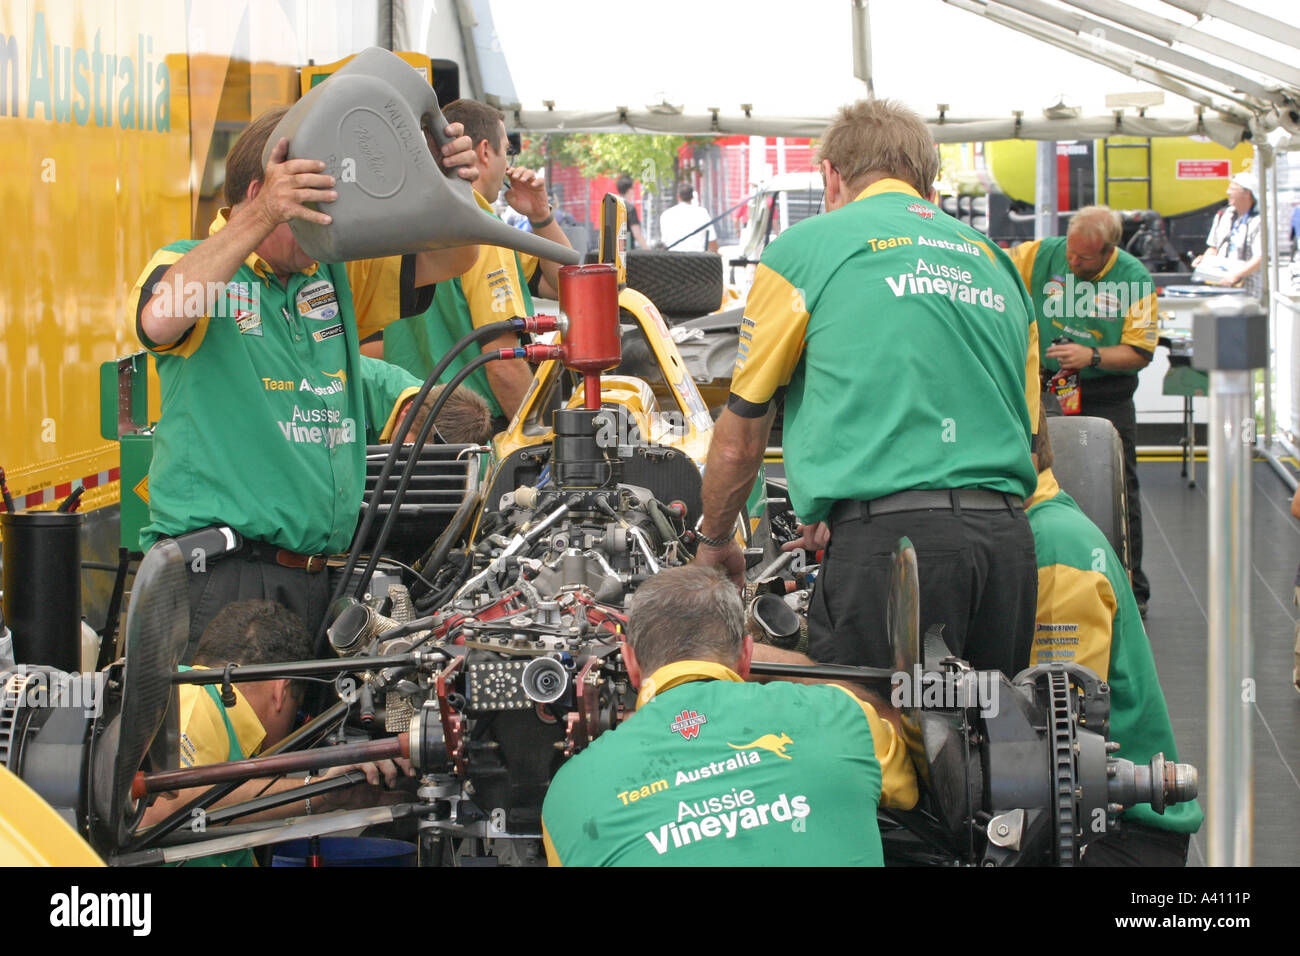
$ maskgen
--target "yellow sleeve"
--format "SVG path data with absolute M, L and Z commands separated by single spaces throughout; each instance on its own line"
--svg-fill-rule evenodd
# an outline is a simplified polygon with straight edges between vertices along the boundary
M 757 268 L 754 282 L 747 298 L 731 385 L 731 394 L 747 405 L 764 410 L 779 388 L 788 383 L 803 352 L 809 315 L 802 293 L 780 274 L 760 262 Z
M 401 256 L 378 259 L 349 261 L 344 264 L 351 290 L 358 331 L 358 339 L 362 340 L 381 330 L 401 317 Z
M 154 353 L 187 357 L 195 353 L 204 339 L 209 320 L 206 315 L 198 317 L 194 326 L 185 332 L 173 343 L 155 343 L 146 336 L 140 323 L 141 308 L 156 294 L 184 308 L 185 291 L 181 283 L 160 283 L 162 272 L 182 258 L 184 253 L 172 250 L 160 249 L 155 253 L 136 281 L 128 295 L 127 304 L 128 314 L 132 319 L 138 339 L 145 348 Z M 144 289 L 146 284 L 152 285 L 150 289 Z
M 479 256 L 474 265 L 460 279 L 474 328 L 479 328 L 497 321 L 528 315 L 514 252 L 500 247 L 481 245 Z
M 869 723 L 876 757 L 881 767 L 882 779 L 880 806 L 905 810 L 914 807 L 918 799 L 918 786 L 914 767 L 902 737 L 889 722 L 881 718 L 871 704 L 858 698 L 848 689 L 840 685 L 830 684 L 825 686 L 835 687 L 847 695 L 860 706 Z
M 1028 328 L 1028 351 L 1026 359 L 1025 380 L 1025 393 L 1029 417 L 1031 435 L 1036 436 L 1038 432 L 1041 396 L 1040 371 L 1040 347 L 1037 322 L 1032 315 Z
M 418 393 L 422 385 L 405 389 L 401 392 L 394 404 L 388 418 L 380 432 L 380 442 L 389 442 L 393 431 L 399 423 L 399 414 L 404 404 Z M 414 432 L 418 435 L 418 429 Z
M 200 685 L 182 684 L 179 688 L 180 767 L 191 767 L 227 761 L 230 753 L 229 735 L 207 692 Z
M 542 827 L 542 832 L 544 847 L 549 867 L 562 867 L 563 864 L 554 845 L 543 820 Z
M 1153 293 L 1139 299 L 1129 310 L 1126 316 L 1120 343 L 1132 346 L 1150 353 L 1154 352 L 1158 342 L 1157 307 L 1157 296 Z
M 1026 288 L 1029 292 L 1032 301 L 1034 291 L 1031 286 L 1033 266 L 1041 240 L 1035 240 L 1019 244 L 1009 249 L 1008 253 L 1017 269 Z
M 519 253 L 518 256 L 521 270 L 526 281 L 531 281 L 540 264 L 540 260 L 535 256 Z
M 1030 665 L 1073 661 L 1088 667 L 1103 679 L 1107 679 L 1110 657 L 1113 623 L 1118 601 L 1104 572 L 1093 570 L 1086 571 L 1062 564 L 1039 567 L 1037 610 Z M 1096 560 L 1105 561 L 1108 557 L 1098 548 Z

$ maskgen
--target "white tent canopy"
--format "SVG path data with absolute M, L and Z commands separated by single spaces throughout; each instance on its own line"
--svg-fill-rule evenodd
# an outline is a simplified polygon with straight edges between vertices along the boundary
M 516 125 L 535 131 L 621 131 L 808 136 L 819 134 L 838 106 L 868 93 L 902 99 L 927 118 L 940 142 L 1014 137 L 1048 140 L 1114 135 L 1204 135 L 1230 146 L 1245 134 L 1300 123 L 1300 67 L 1294 66 L 1300 33 L 1288 23 L 1295 5 L 1283 0 L 1254 0 L 1250 8 L 1223 0 L 819 0 L 794 7 L 784 0 L 702 4 L 691 0 L 659 0 L 653 5 L 569 0 L 560 8 L 543 8 L 524 0 L 462 1 L 461 21 L 470 40 L 469 91 L 511 108 Z M 1115 96 L 1134 104 L 1116 115 Z

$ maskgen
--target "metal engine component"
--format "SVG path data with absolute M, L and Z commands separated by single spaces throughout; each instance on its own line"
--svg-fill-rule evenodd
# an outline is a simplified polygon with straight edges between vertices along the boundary
M 529 699 L 537 703 L 546 704 L 555 702 L 566 692 L 570 681 L 569 674 L 560 662 L 550 657 L 538 657 L 527 663 L 520 677 L 520 685 Z

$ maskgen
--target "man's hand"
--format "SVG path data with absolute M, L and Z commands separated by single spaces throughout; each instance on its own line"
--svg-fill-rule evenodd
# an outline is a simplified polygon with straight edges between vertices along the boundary
M 447 144 L 432 150 L 445 171 L 449 172 L 454 168 L 462 179 L 473 182 L 480 176 L 477 169 L 474 165 L 475 155 L 471 138 L 465 135 L 462 123 L 451 123 L 445 129 L 445 135 L 452 140 Z M 435 145 L 431 142 L 431 147 Z
M 782 551 L 792 551 L 798 549 L 813 551 L 822 550 L 830 543 L 831 533 L 828 525 L 824 522 L 819 522 L 814 525 L 797 524 L 797 529 L 801 536 L 782 545 Z
M 700 542 L 693 563 L 705 567 L 721 567 L 736 586 L 743 591 L 746 566 L 744 555 L 739 546 L 733 539 L 724 546 L 719 548 Z
M 1080 369 L 1088 367 L 1092 360 L 1092 348 L 1075 343 L 1051 344 L 1046 351 L 1046 358 L 1057 360 L 1062 368 L 1073 369 Z
M 372 786 L 380 786 L 382 777 L 384 787 L 391 788 L 397 785 L 400 776 L 415 776 L 415 771 L 407 758 L 398 757 L 374 762 L 366 762 L 329 768 L 316 779 L 330 779 L 352 770 L 360 770 L 365 772 L 367 783 Z
M 551 213 L 544 180 L 538 173 L 524 167 L 510 166 L 506 172 L 506 200 L 512 208 L 532 221 L 543 220 Z
M 287 160 L 288 140 L 282 137 L 273 149 L 262 178 L 255 188 L 255 194 L 249 203 L 249 212 L 258 216 L 268 231 L 292 219 L 299 219 L 321 225 L 329 225 L 333 220 L 328 214 L 308 208 L 306 202 L 332 202 L 338 198 L 334 177 L 324 174 L 325 164 L 317 160 L 301 159 Z
M 414 777 L 416 772 L 406 758 L 395 758 L 372 762 L 368 762 L 329 768 L 318 779 L 328 779 L 352 770 L 360 770 L 365 773 L 368 786 L 352 786 L 332 791 L 312 800 L 318 801 L 322 810 L 357 809 L 408 802 L 411 798 L 408 793 L 395 789 L 402 777 Z

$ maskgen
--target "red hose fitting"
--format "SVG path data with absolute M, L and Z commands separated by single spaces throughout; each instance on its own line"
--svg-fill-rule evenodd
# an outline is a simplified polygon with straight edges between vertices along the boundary
M 545 314 L 528 317 L 521 317 L 517 320 L 521 323 L 521 331 L 532 333 L 547 333 L 555 331 L 559 326 L 559 317 Z

